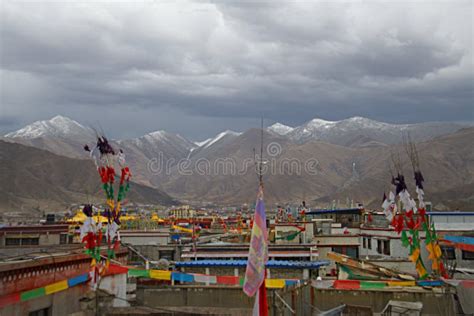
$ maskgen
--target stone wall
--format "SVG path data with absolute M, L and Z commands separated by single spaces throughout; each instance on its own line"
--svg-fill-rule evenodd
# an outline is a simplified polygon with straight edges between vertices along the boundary
M 388 290 L 351 290 L 317 289 L 307 284 L 298 288 L 292 287 L 279 290 L 267 290 L 267 296 L 271 315 L 274 308 L 278 315 L 291 315 L 290 311 L 276 295 L 280 296 L 297 315 L 310 315 L 319 311 L 326 311 L 345 303 L 351 311 L 358 310 L 371 311 L 371 313 L 380 313 L 390 300 L 414 302 L 420 301 L 423 305 L 422 315 L 444 315 L 448 316 L 455 315 L 455 306 L 452 294 L 448 293 L 435 292 L 426 290 L 404 290 L 400 289 Z M 172 287 L 140 286 L 137 289 L 137 301 L 139 305 L 155 307 L 173 307 L 194 306 L 198 310 L 202 308 L 227 308 L 230 315 L 240 315 L 237 310 L 246 309 L 249 313 L 255 300 L 246 296 L 243 292 L 241 287 L 197 286 L 176 286 Z M 236 313 L 231 312 L 235 309 Z
M 201 286 L 185 286 L 163 287 L 159 288 L 155 287 L 138 286 L 137 291 L 137 302 L 139 306 L 144 306 L 156 308 L 173 309 L 177 310 L 185 308 L 188 310 L 192 306 L 192 311 L 197 314 L 221 314 L 237 316 L 244 315 L 251 315 L 254 302 L 254 297 L 251 298 L 244 294 L 241 287 Z M 269 314 L 272 315 L 274 306 L 273 301 L 273 290 L 268 290 L 267 294 L 270 310 Z
M 313 292 L 313 305 L 320 310 L 328 310 L 342 304 L 365 307 L 370 307 L 373 313 L 380 313 L 390 300 L 405 301 L 413 302 L 420 301 L 423 305 L 422 315 L 443 315 L 447 316 L 451 315 L 455 316 L 455 306 L 452 295 L 441 293 L 435 293 L 431 291 L 421 291 L 417 292 L 397 290 L 388 291 L 378 290 L 369 291 L 357 290 L 349 290 L 319 289 L 311 288 Z

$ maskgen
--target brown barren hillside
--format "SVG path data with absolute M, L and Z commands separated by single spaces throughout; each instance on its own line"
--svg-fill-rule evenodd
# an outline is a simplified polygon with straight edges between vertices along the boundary
M 374 207 L 379 207 L 383 192 L 390 190 L 390 166 L 393 154 L 399 153 L 409 188 L 414 192 L 412 176 L 412 169 L 403 145 L 358 147 L 349 147 L 313 141 L 300 145 L 290 142 L 285 138 L 265 132 L 264 137 L 265 150 L 264 155 L 269 169 L 265 175 L 266 198 L 269 203 L 283 203 L 313 200 L 315 205 L 322 207 L 334 200 L 346 201 L 353 200 Z M 170 180 L 162 185 L 166 191 L 173 195 L 196 201 L 209 201 L 225 204 L 235 204 L 253 201 L 257 184 L 253 161 L 253 148 L 259 148 L 260 133 L 257 129 L 248 131 L 205 158 L 212 170 L 204 174 L 197 173 L 194 166 L 195 161 L 191 161 L 191 174 L 174 169 Z M 420 158 L 421 169 L 425 177 L 426 199 L 433 201 L 435 208 L 442 209 L 451 208 L 474 209 L 472 186 L 474 182 L 474 153 L 473 148 L 474 128 L 466 128 L 455 133 L 417 144 Z M 233 162 L 242 173 L 237 172 L 225 174 L 213 167 L 218 159 Z M 317 161 L 316 173 L 305 170 L 305 164 L 312 159 Z M 267 149 L 272 144 L 279 148 L 279 153 L 273 156 Z M 271 165 L 276 165 L 277 169 L 271 170 Z M 246 162 L 248 168 L 241 168 Z M 301 169 L 296 173 L 298 164 Z
M 0 172 L 2 176 L 0 184 L 0 211 L 13 212 L 17 211 L 28 212 L 40 209 L 51 211 L 57 211 L 62 210 L 71 203 L 104 202 L 104 197 L 100 187 L 100 180 L 92 161 L 68 158 L 63 156 L 59 156 L 48 151 L 18 144 L 0 141 Z M 170 196 L 156 189 L 132 182 L 130 192 L 128 196 L 129 201 L 135 203 L 158 204 L 170 204 L 174 201 Z

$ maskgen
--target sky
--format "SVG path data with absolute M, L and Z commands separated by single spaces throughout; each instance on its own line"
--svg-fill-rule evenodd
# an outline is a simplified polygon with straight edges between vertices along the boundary
M 268 124 L 279 122 L 292 126 L 299 125 L 315 117 L 334 121 L 357 115 L 392 123 L 409 123 L 427 121 L 474 121 L 473 1 L 467 1 L 254 1 L 99 1 L 18 1 L 2 0 L 0 6 L 0 134 L 15 130 L 37 120 L 48 119 L 58 114 L 70 117 L 86 125 L 100 125 L 108 134 L 118 138 L 136 137 L 155 130 L 167 130 L 198 141 L 226 129 L 241 131 L 251 127 L 258 127 L 262 115 Z

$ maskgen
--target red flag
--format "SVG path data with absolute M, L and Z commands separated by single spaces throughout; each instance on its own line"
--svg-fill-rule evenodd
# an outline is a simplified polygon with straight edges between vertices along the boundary
M 259 316 L 267 316 L 268 314 L 268 310 L 267 293 L 266 289 L 265 282 L 260 286 L 259 293 Z

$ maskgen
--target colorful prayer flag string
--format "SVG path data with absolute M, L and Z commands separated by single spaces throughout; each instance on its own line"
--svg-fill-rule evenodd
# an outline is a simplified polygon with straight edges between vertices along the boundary
M 107 244 L 107 260 L 103 263 L 100 256 L 100 245 L 102 238 L 102 222 L 96 223 L 93 218 L 92 205 L 86 205 L 83 212 L 89 217 L 81 228 L 81 240 L 85 243 L 86 251 L 93 258 L 91 263 L 93 279 L 95 281 L 107 270 L 111 259 L 115 258 L 115 252 L 120 244 L 120 232 L 119 234 L 121 208 L 124 202 L 126 194 L 129 191 L 130 185 L 131 172 L 125 161 L 125 156 L 122 150 L 116 151 L 111 145 L 105 136 L 98 136 L 96 145 L 92 151 L 88 145 L 84 145 L 84 149 L 90 153 L 90 157 L 94 160 L 102 185 L 106 198 L 106 204 L 108 208 L 105 213 L 107 219 L 107 223 L 105 229 L 105 233 Z M 114 184 L 116 176 L 115 166 L 116 162 L 120 168 L 120 177 L 117 197 L 115 200 L 114 188 Z M 100 212 L 98 212 L 99 218 L 100 220 Z

